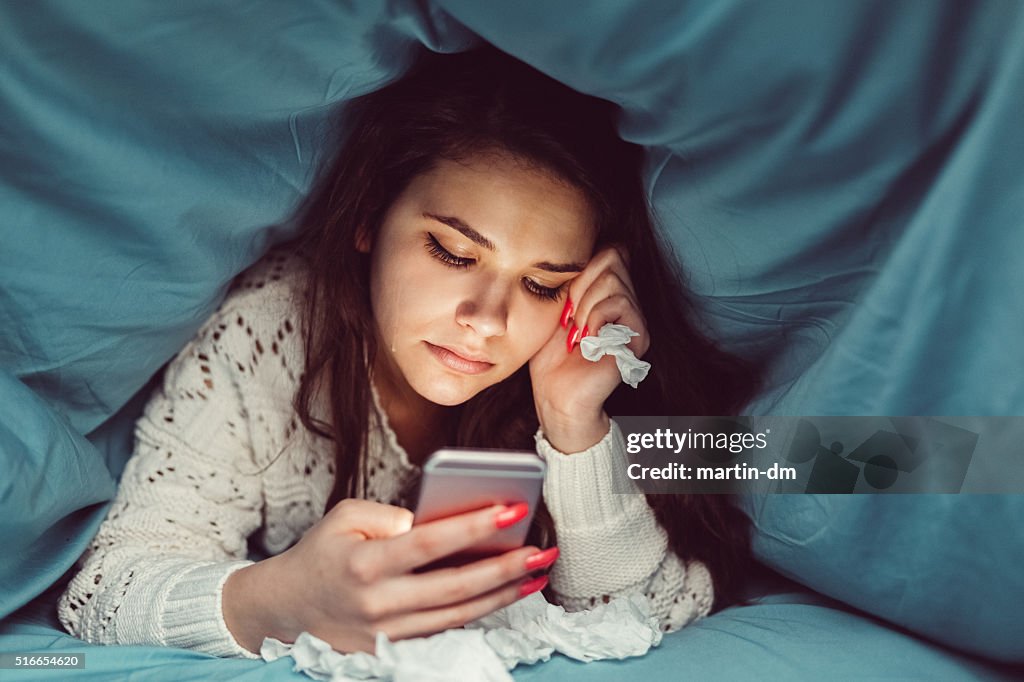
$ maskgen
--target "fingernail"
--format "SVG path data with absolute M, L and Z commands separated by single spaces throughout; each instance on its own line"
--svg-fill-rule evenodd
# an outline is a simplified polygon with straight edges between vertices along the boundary
M 588 326 L 584 326 L 580 336 L 581 340 L 584 337 L 588 336 L 589 327 Z
M 559 550 L 556 546 L 540 552 L 527 557 L 525 564 L 527 570 L 531 571 L 546 568 L 555 562 L 559 555 Z
M 572 352 L 572 350 L 580 341 L 583 337 L 583 330 L 578 327 L 572 326 L 572 332 L 569 336 L 569 352 Z
M 520 597 L 524 597 L 535 592 L 542 590 L 548 584 L 548 577 L 547 575 L 527 581 L 521 585 L 519 593 Z
M 529 505 L 526 503 L 516 503 L 495 515 L 495 524 L 498 529 L 502 529 L 513 525 L 526 517 L 529 511 Z
M 567 296 L 567 300 L 563 309 L 560 320 L 560 324 L 562 328 L 566 328 L 570 319 L 572 315 L 573 309 L 573 305 L 571 300 Z
M 566 342 L 567 348 L 567 352 L 571 353 L 575 342 L 575 337 L 578 331 L 577 325 L 573 325 L 568 334 Z

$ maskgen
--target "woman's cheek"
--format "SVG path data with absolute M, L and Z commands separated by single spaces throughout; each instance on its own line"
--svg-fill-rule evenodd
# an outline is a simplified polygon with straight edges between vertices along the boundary
M 560 307 L 556 312 L 551 311 L 554 306 L 548 305 L 545 301 L 537 304 L 530 305 L 531 310 L 522 324 L 517 326 L 524 338 L 520 340 L 525 347 L 524 349 L 525 361 L 527 361 L 539 352 L 547 344 L 558 327 Z

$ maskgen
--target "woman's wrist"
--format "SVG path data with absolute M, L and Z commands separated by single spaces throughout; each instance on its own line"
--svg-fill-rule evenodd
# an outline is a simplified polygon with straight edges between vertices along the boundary
M 601 441 L 609 431 L 610 425 L 610 419 L 602 409 L 597 415 L 587 416 L 566 417 L 551 414 L 538 417 L 545 439 L 557 450 L 565 454 L 572 454 L 582 452 L 589 449 Z
M 259 653 L 264 638 L 273 637 L 285 642 L 293 642 L 298 633 L 290 633 L 285 610 L 286 600 L 279 599 L 282 582 L 275 578 L 274 566 L 276 557 L 272 557 L 233 572 L 226 581 L 222 591 L 222 612 L 226 626 L 239 645 L 254 653 Z

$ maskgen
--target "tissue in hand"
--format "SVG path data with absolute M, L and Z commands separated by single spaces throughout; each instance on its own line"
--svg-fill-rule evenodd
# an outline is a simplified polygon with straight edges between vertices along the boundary
M 640 335 L 627 326 L 609 323 L 604 325 L 595 336 L 588 336 L 581 339 L 579 343 L 582 356 L 586 359 L 595 362 L 605 355 L 613 355 L 623 381 L 634 388 L 646 377 L 651 367 L 650 363 L 637 359 L 633 352 L 626 346 L 631 337 Z

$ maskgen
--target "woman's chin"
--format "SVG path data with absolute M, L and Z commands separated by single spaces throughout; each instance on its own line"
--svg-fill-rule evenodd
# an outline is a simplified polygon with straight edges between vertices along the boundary
M 462 380 L 450 377 L 439 377 L 423 382 L 423 386 L 413 386 L 423 398 L 433 403 L 444 406 L 456 406 L 467 402 L 481 391 L 490 386 L 491 382 L 482 381 L 478 378 L 472 381 Z

